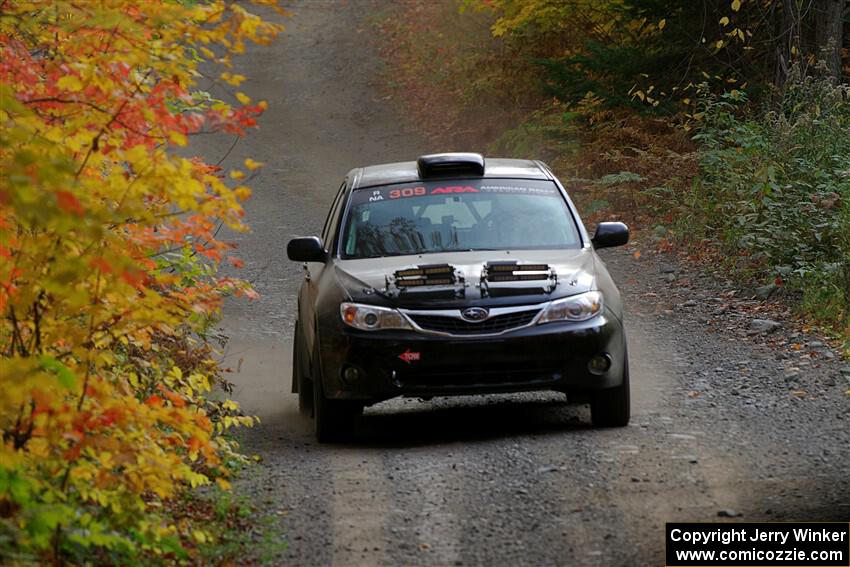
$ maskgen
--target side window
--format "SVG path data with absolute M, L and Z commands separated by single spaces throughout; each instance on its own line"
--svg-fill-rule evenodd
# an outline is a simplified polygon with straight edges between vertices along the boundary
M 322 231 L 321 237 L 326 246 L 330 246 L 329 239 L 333 224 L 333 220 L 335 217 L 342 201 L 345 201 L 342 197 L 345 193 L 346 182 L 345 180 L 339 188 L 333 203 L 326 218 Z

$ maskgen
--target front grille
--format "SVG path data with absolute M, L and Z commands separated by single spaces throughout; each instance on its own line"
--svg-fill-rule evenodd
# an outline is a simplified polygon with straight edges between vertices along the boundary
M 539 313 L 540 309 L 529 310 L 494 316 L 481 322 L 469 322 L 458 318 L 435 315 L 409 314 L 410 318 L 422 329 L 460 335 L 493 334 L 528 325 L 535 317 Z

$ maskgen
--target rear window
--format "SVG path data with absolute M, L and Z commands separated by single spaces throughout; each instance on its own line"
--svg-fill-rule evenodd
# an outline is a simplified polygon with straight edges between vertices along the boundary
M 431 181 L 360 189 L 353 192 L 341 239 L 342 257 L 350 259 L 457 251 L 579 248 L 580 242 L 577 227 L 557 186 L 552 181 L 511 179 L 477 179 L 473 180 Z

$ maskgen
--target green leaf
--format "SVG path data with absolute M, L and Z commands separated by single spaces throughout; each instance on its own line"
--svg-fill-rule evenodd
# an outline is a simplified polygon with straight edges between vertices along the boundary
M 14 474 L 8 478 L 8 491 L 14 501 L 22 505 L 26 505 L 30 502 L 31 488 L 26 479 L 16 474 Z
M 38 358 L 42 369 L 56 372 L 59 383 L 67 389 L 73 389 L 76 385 L 76 377 L 73 372 L 57 359 L 48 355 L 42 355 Z

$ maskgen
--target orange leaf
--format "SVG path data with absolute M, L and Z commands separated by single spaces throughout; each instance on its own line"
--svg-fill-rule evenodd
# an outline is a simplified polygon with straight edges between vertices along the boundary
M 163 404 L 163 399 L 156 395 L 152 395 L 145 400 L 145 404 L 154 407 L 161 407 Z
M 56 192 L 57 203 L 60 208 L 65 211 L 81 217 L 84 213 L 84 210 L 81 204 L 73 194 L 67 191 L 61 190 Z
M 184 399 L 178 394 L 172 391 L 168 390 L 164 390 L 163 392 L 165 396 L 169 399 L 174 406 L 180 408 L 185 407 L 186 404 Z
M 89 261 L 89 264 L 91 267 L 104 273 L 111 273 L 112 269 L 109 263 L 102 257 L 96 257 Z
M 124 270 L 121 274 L 122 279 L 130 285 L 137 288 L 143 284 L 145 280 L 145 276 L 144 272 L 134 268 L 130 267 Z
M 63 458 L 68 461 L 74 461 L 80 456 L 82 448 L 81 444 L 76 444 L 64 453 Z

